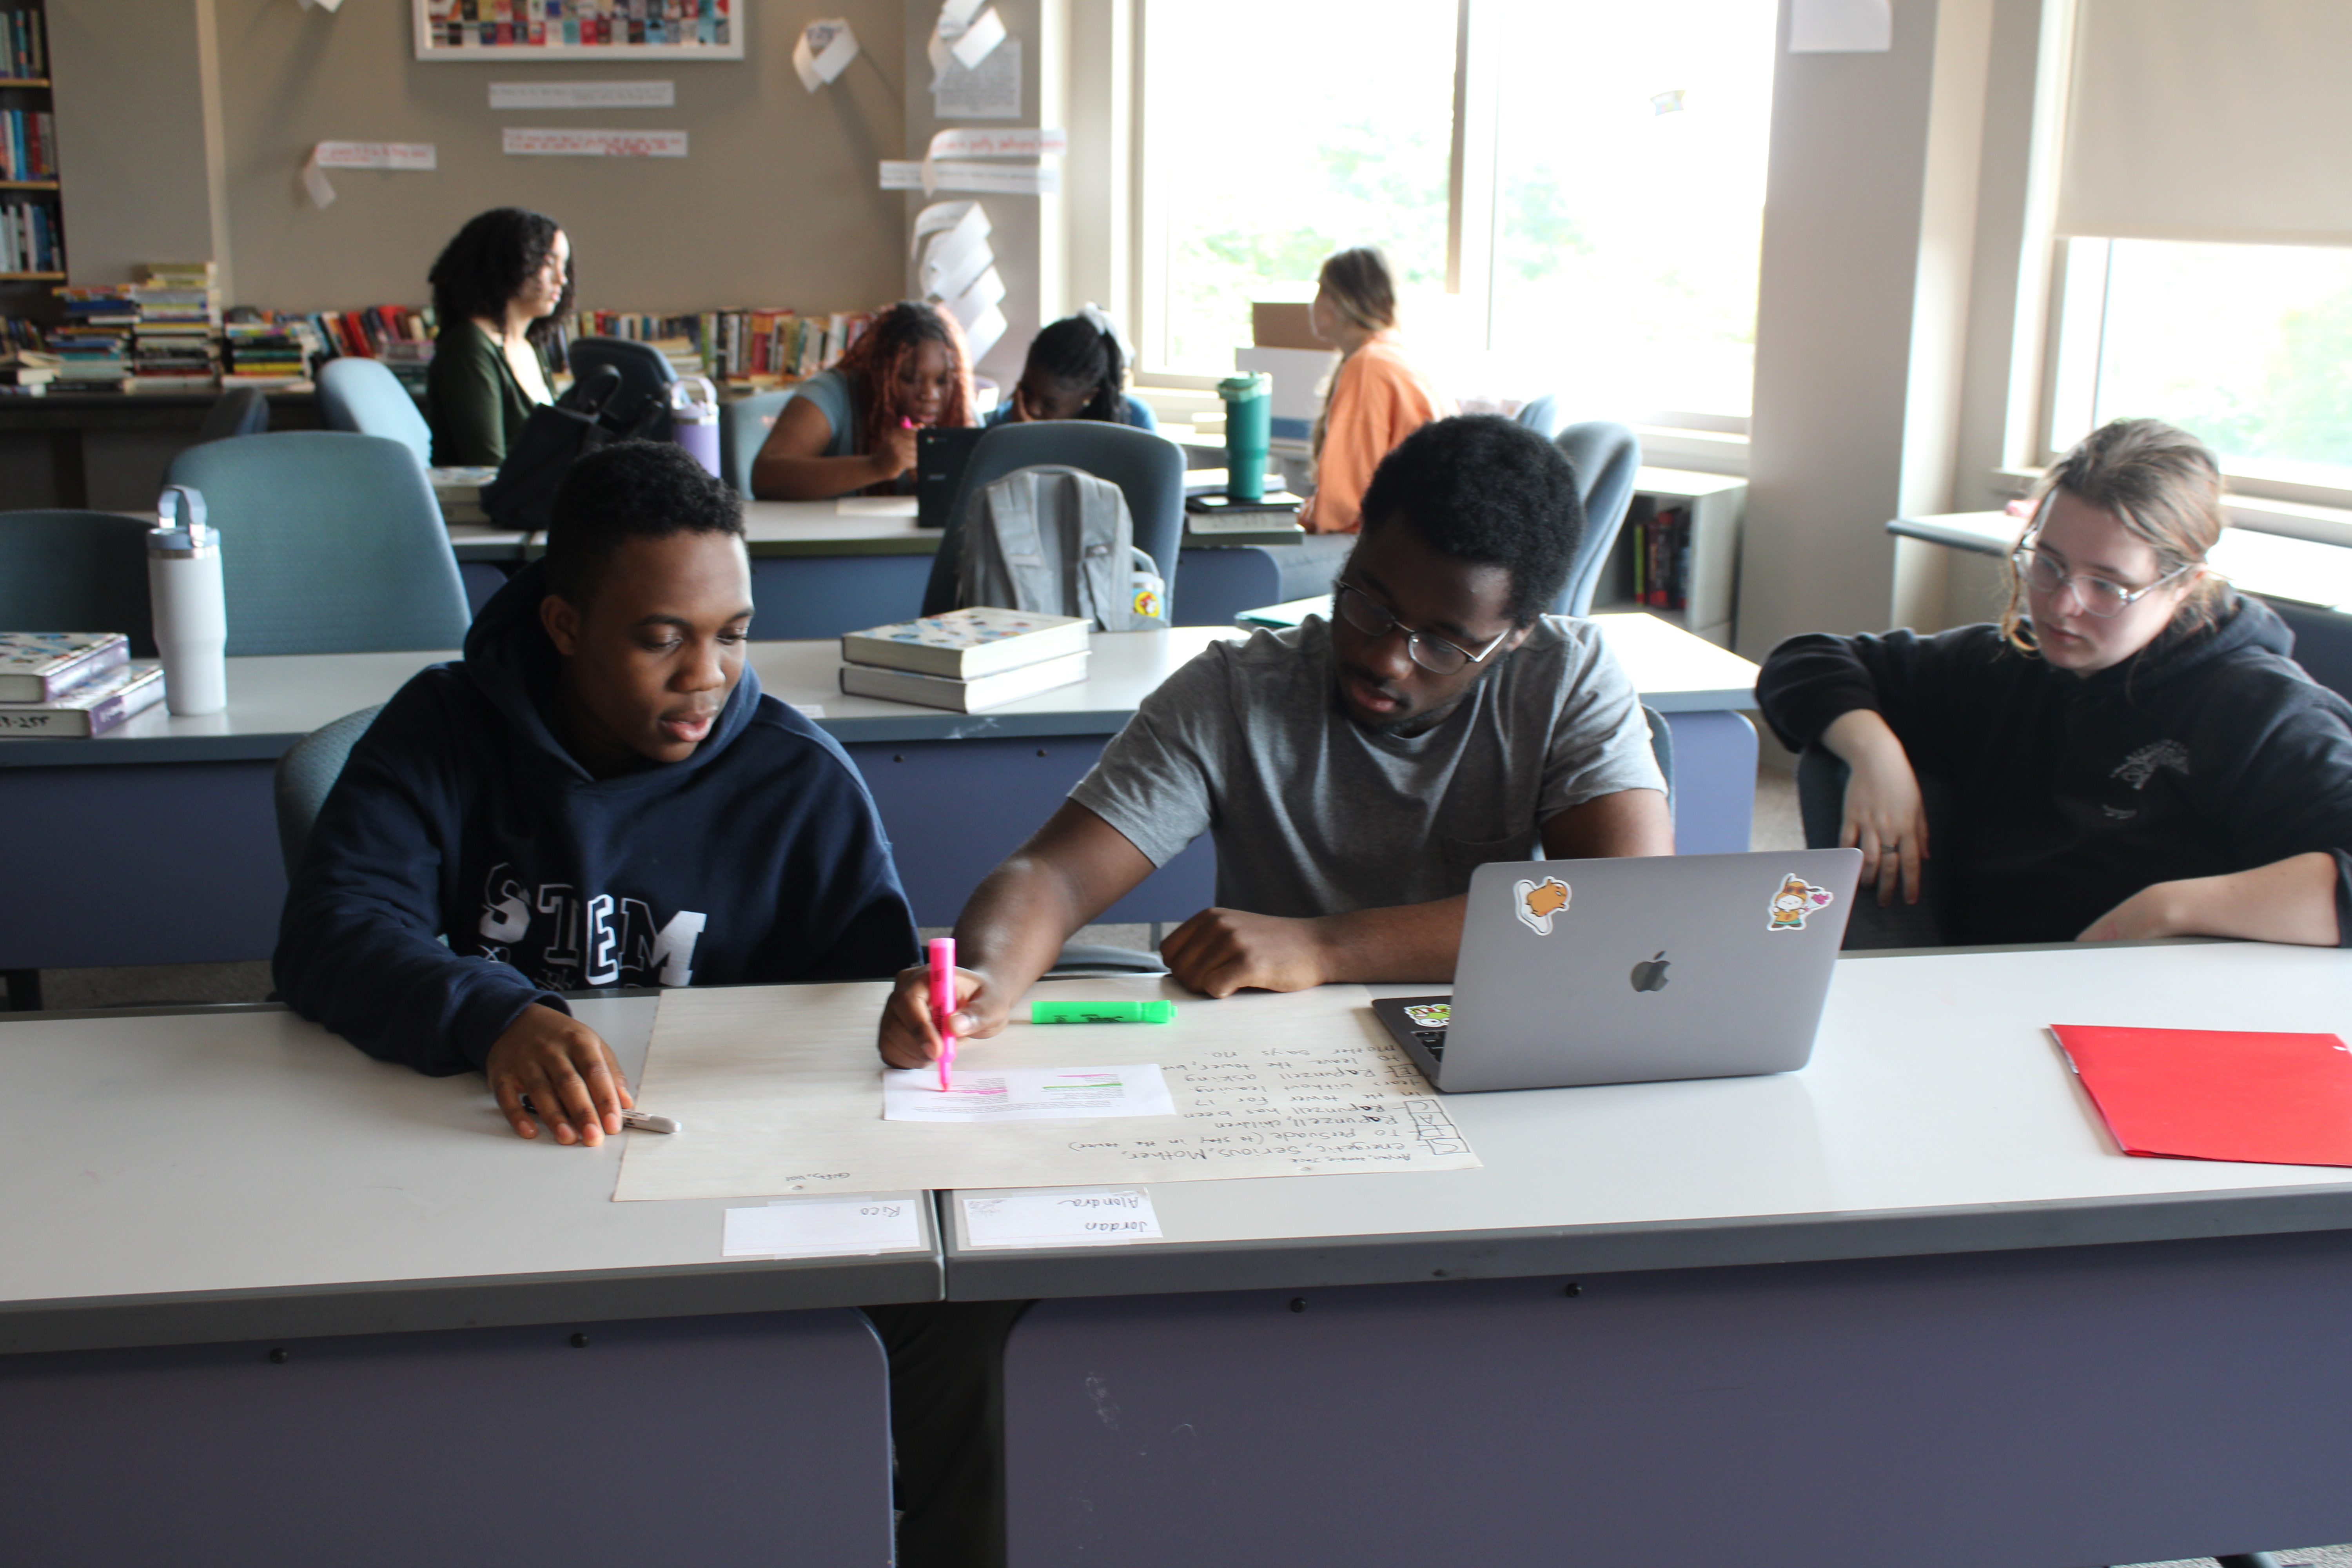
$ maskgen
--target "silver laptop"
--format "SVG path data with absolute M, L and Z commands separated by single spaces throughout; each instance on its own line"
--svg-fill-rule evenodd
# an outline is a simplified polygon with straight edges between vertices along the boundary
M 1766 1074 L 1799 1069 L 1809 1060 L 1862 862 L 1857 849 L 1825 849 L 1724 855 L 1487 863 L 1473 875 L 1453 995 L 1375 999 L 1375 1013 L 1439 1089 L 1457 1092 Z

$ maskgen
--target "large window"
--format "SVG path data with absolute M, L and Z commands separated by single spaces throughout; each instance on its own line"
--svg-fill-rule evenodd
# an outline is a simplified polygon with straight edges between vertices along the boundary
M 2312 486 L 2352 489 L 2352 249 L 2123 239 L 2077 239 L 2068 242 L 2058 363 L 2049 435 L 2053 451 L 2063 449 L 2095 426 L 2120 416 L 2155 416 L 2189 429 L 2215 448 L 2232 475 Z
M 1667 409 L 1744 418 L 1748 407 L 1776 5 L 1762 0 L 1374 0 L 1340 11 L 1298 0 L 1154 0 L 1146 25 L 1144 357 L 1148 368 L 1203 374 L 1229 372 L 1254 300 L 1308 298 L 1320 258 L 1348 244 L 1381 243 L 1400 270 L 1407 331 L 1455 395 L 1522 399 L 1553 393 L 1579 413 L 1633 418 Z M 1465 20 L 1473 48 L 1456 58 Z

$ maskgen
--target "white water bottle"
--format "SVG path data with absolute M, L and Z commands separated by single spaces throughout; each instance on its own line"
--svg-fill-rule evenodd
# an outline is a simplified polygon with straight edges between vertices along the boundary
M 158 501 L 158 526 L 148 534 L 148 567 L 153 629 L 164 671 L 166 706 L 176 716 L 219 713 L 226 705 L 226 617 L 218 533 L 206 525 L 203 495 L 190 487 L 174 485 L 165 488 Z

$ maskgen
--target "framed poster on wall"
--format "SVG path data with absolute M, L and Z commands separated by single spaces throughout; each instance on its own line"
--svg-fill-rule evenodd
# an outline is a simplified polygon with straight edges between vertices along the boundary
M 418 60 L 514 63 L 530 61 L 739 59 L 744 58 L 743 31 L 748 0 L 413 0 Z

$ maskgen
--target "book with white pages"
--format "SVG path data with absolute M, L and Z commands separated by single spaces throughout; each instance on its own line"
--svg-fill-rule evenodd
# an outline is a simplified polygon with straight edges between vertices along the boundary
M 158 662 L 134 661 L 105 671 L 47 700 L 39 702 L 0 702 L 0 737 L 49 736 L 89 737 L 102 734 L 162 700 L 165 693 L 164 673 Z
M 110 668 L 123 665 L 130 658 L 129 639 L 120 632 L 0 632 L 0 702 L 44 702 Z
M 841 637 L 843 659 L 853 665 L 885 668 L 930 676 L 969 679 L 1087 651 L 1092 622 L 1087 618 L 977 605 L 847 634 Z
M 855 664 L 841 667 L 840 682 L 843 693 L 964 712 L 975 712 L 1085 680 L 1090 654 L 1084 651 L 966 679 Z

